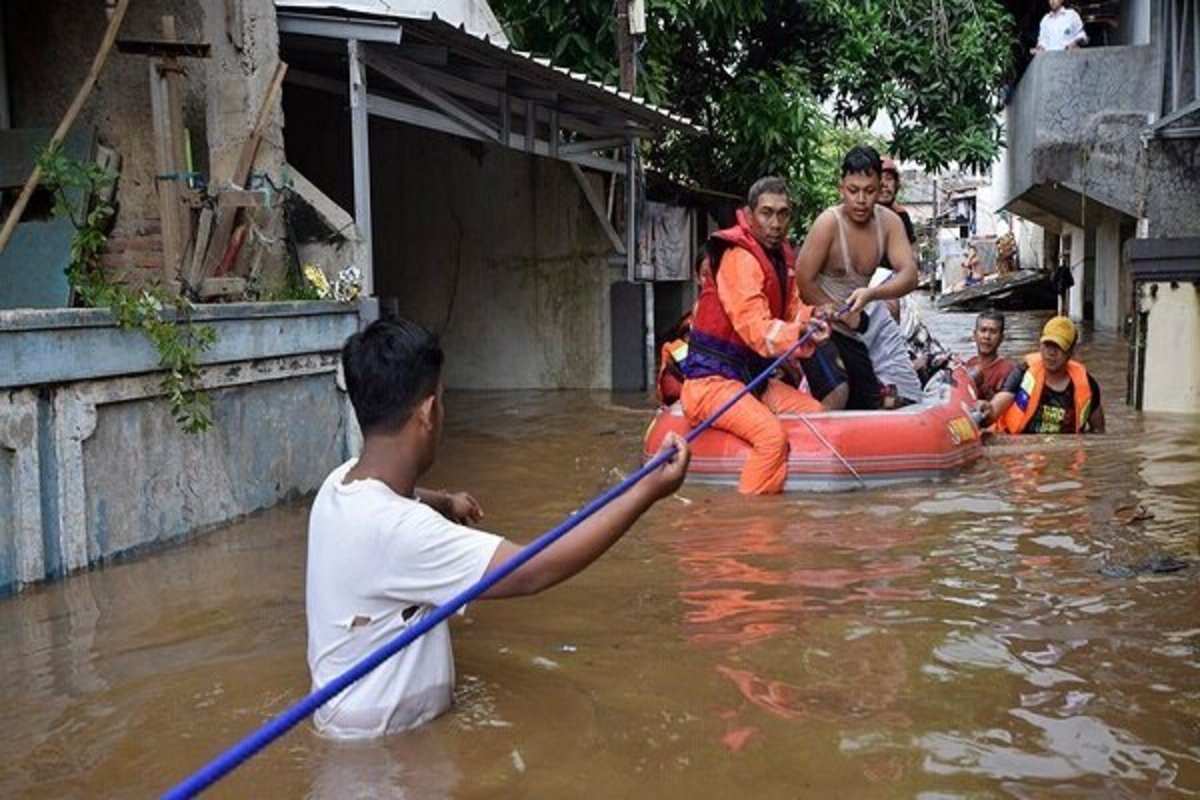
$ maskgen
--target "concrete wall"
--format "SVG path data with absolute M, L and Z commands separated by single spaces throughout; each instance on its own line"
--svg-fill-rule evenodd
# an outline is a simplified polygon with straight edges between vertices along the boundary
M 1094 322 L 1097 329 L 1115 331 L 1121 330 L 1127 310 L 1128 293 L 1122 290 L 1128 282 L 1128 272 L 1122 258 L 1122 242 L 1120 221 L 1108 218 L 1097 226 L 1095 232 L 1095 253 Z
M 1080 225 L 1080 194 L 1117 211 L 1136 216 L 1144 179 L 1140 171 L 1142 146 L 1140 136 L 1158 101 L 1157 50 L 1147 46 L 1127 46 L 1044 53 L 1034 59 L 1019 83 L 1007 112 L 1008 162 L 1000 197 L 1016 211 L 1037 221 L 1035 212 L 1039 210 Z
M 145 350 L 140 336 L 103 324 L 97 311 L 4 312 L 0 319 L 0 459 L 0 593 L 176 539 L 316 488 L 329 470 L 350 453 L 355 433 L 351 408 L 336 383 L 337 350 L 359 324 L 356 308 L 329 304 L 268 304 L 199 310 L 197 317 L 216 326 L 222 349 L 210 355 L 202 377 L 213 401 L 213 428 L 201 435 L 187 435 L 175 424 L 154 370 L 157 359 Z M 45 348 L 55 337 L 72 343 L 52 355 Z
M 1143 394 L 1143 410 L 1200 414 L 1200 292 L 1193 283 L 1148 283 L 1141 285 L 1139 300 L 1142 310 L 1148 313 Z
M 1148 144 L 1147 153 L 1151 178 L 1148 182 L 1146 207 L 1147 235 L 1151 237 L 1177 237 L 1200 236 L 1200 138 L 1173 140 L 1154 140 Z
M 446 378 L 451 387 L 481 389 L 610 388 L 611 382 L 609 286 L 624 276 L 623 266 L 608 265 L 610 247 L 566 164 L 374 118 L 370 126 L 375 284 L 383 306 L 439 332 L 448 356 Z M 288 86 L 284 100 L 288 121 L 288 160 L 343 208 L 353 209 L 348 114 L 344 102 L 310 90 Z

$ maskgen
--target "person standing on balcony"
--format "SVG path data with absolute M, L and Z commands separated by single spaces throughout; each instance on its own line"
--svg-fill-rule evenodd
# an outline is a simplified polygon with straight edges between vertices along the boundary
M 1040 22 L 1038 45 L 1030 51 L 1035 56 L 1047 51 L 1071 50 L 1087 44 L 1088 38 L 1084 30 L 1081 18 L 1075 10 L 1064 7 L 1063 0 L 1048 0 L 1050 10 Z

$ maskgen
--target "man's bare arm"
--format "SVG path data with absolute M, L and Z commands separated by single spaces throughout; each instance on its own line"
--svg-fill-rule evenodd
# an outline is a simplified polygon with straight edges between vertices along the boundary
M 817 283 L 817 278 L 828 258 L 836 230 L 836 221 L 831 212 L 825 212 L 816 219 L 797 256 L 795 267 L 795 278 L 801 297 L 807 304 L 819 307 L 829 305 L 835 302 Z
M 999 390 L 990 401 L 980 400 L 976 406 L 982 417 L 981 426 L 990 425 L 1006 413 L 1015 401 L 1015 393 Z

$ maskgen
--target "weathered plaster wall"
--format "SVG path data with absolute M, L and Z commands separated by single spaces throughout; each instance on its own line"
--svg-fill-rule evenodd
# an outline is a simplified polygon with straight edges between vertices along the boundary
M 313 303 L 304 314 L 298 304 L 223 307 L 213 312 L 222 348 L 202 373 L 213 403 L 213 428 L 201 435 L 187 435 L 174 423 L 150 355 L 139 349 L 139 335 L 96 324 L 97 311 L 7 312 L 0 320 L 0 371 L 0 387 L 15 374 L 33 376 L 35 386 L 7 388 L 0 392 L 0 577 L 0 593 L 165 542 L 317 488 L 327 472 L 349 454 L 355 439 L 352 411 L 336 380 L 337 353 L 346 337 L 359 327 L 355 308 Z M 80 316 L 88 338 L 58 355 L 55 374 L 14 358 L 14 352 L 44 352 L 45 332 L 73 332 L 70 316 Z M 128 359 L 120 361 L 110 340 L 127 343 Z
M 1186 413 L 1200 413 L 1200 293 L 1195 284 L 1181 283 L 1142 284 L 1139 301 L 1142 310 L 1149 312 L 1146 345 L 1143 404 L 1143 410 Z
M 231 386 L 213 393 L 215 426 L 209 435 L 180 436 L 168 405 L 161 397 L 106 404 L 97 408 L 94 434 L 83 443 L 82 460 L 89 554 L 119 554 L 144 546 L 170 541 L 196 529 L 214 525 L 290 497 L 315 490 L 343 453 L 345 435 L 340 396 L 331 374 L 333 364 L 331 356 L 305 365 L 320 372 L 311 375 L 297 369 L 289 379 Z
M 209 59 L 185 59 L 184 118 L 191 140 L 194 165 L 214 186 L 228 183 L 242 143 L 246 140 L 278 60 L 278 41 L 273 0 L 237 0 L 233 3 L 182 3 L 169 0 L 140 0 L 131 4 L 119 33 L 119 39 L 161 39 L 161 17 L 174 16 L 178 40 L 210 43 L 212 52 Z M 83 82 L 107 26 L 104 3 L 99 0 L 59 0 L 47 3 L 3 0 L 13 127 L 55 127 Z M 154 231 L 159 217 L 156 189 L 156 164 L 150 100 L 149 58 L 121 53 L 113 49 L 77 123 L 95 126 L 100 143 L 117 150 L 122 159 L 114 237 L 126 237 Z M 266 257 L 260 265 L 260 277 L 268 287 L 280 281 L 283 273 L 283 214 L 263 213 L 257 224 L 263 229 Z M 276 112 L 259 149 L 254 168 L 278 180 L 283 174 L 283 117 Z
M 1148 237 L 1175 237 L 1200 236 L 1200 139 L 1193 138 L 1181 140 L 1155 140 L 1149 143 L 1147 154 L 1151 178 L 1147 187 L 1147 207 Z
M 1094 318 L 1095 326 L 1101 330 L 1117 331 L 1121 329 L 1127 309 L 1122 303 L 1128 299 L 1122 288 L 1128 281 L 1127 271 L 1123 266 L 1121 254 L 1121 227 L 1119 221 L 1109 218 L 1097 226 L 1095 236 L 1095 259 Z
M 0 446 L 0 509 L 6 509 L 5 513 L 0 514 L 0 575 L 14 573 L 16 558 L 16 519 L 12 511 L 14 507 L 14 489 L 17 484 L 15 473 L 16 469 L 16 453 Z
M 44 3 L 4 0 L 13 127 L 55 127 L 72 101 L 88 71 L 108 23 L 104 3 L 93 0 L 66 0 Z M 78 124 L 96 127 L 100 142 L 119 151 L 123 160 L 116 198 L 120 208 L 116 232 L 121 235 L 159 217 L 155 189 L 155 160 L 150 111 L 149 63 L 147 57 L 118 53 L 114 48 L 91 95 L 80 114 Z M 143 0 L 130 5 L 118 38 L 161 39 L 161 16 L 175 16 L 177 37 L 189 41 L 203 40 L 203 5 L 165 0 Z M 194 71 L 195 61 L 190 61 L 186 83 L 185 124 L 193 138 L 193 149 L 202 170 L 207 161 L 204 115 L 204 70 Z
M 1008 139 L 1006 181 L 1000 192 L 1006 204 L 1040 185 L 1061 185 L 1063 206 L 1077 205 L 1080 191 L 1101 203 L 1132 216 L 1136 214 L 1138 193 L 1144 179 L 1139 170 L 1141 146 L 1140 135 L 1157 103 L 1156 50 L 1147 46 L 1124 46 L 1045 53 L 1035 58 L 1019 83 L 1006 117 Z M 1054 198 L 1040 198 L 1052 213 L 1059 211 Z
M 486 389 L 547 388 L 607 388 L 611 383 L 608 288 L 624 271 L 607 263 L 609 246 L 566 164 L 373 118 L 370 126 L 375 283 L 384 305 L 439 332 L 448 356 L 446 378 L 451 387 Z M 287 87 L 288 160 L 342 207 L 353 209 L 348 114 L 343 101 L 303 89 Z
M 1021 81 L 1006 115 L 1008 143 L 1001 192 L 1004 203 L 1013 203 L 1016 211 L 1032 217 L 1040 211 L 1062 221 L 1091 224 L 1086 217 L 1096 218 L 1110 208 L 1132 219 L 1146 218 L 1150 236 L 1183 236 L 1200 234 L 1200 141 L 1144 139 L 1148 124 L 1158 114 L 1160 53 L 1154 44 L 1047 53 L 1035 59 Z

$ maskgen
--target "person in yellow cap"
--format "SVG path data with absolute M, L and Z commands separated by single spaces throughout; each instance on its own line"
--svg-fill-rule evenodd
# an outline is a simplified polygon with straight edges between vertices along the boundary
M 1048 320 L 1041 333 L 1039 352 L 1027 355 L 1022 363 L 1014 368 L 1001 388 L 990 401 L 980 401 L 978 409 L 985 425 L 994 422 L 997 432 L 1043 434 L 1105 432 L 1105 420 L 1100 401 L 1100 387 L 1082 364 L 1072 359 L 1078 336 L 1075 324 L 1067 317 L 1059 316 Z

